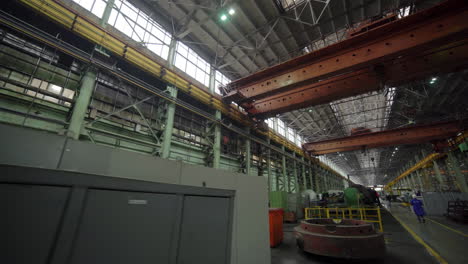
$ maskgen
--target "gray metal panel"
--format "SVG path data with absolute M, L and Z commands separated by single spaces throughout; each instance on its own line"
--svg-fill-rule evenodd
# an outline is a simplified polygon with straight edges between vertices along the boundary
M 436 192 L 423 192 L 423 201 L 426 213 L 426 214 L 431 215 L 437 215 L 441 216 L 447 213 L 448 201 L 459 199 L 462 200 L 468 200 L 468 194 L 464 193 L 460 193 L 448 192 L 444 193 Z
M 57 231 L 65 206 L 68 195 L 70 189 L 63 187 L 41 186 L 12 184 L 0 184 L 0 211 L 4 213 L 0 218 L 0 244 L 1 246 L 0 263 L 30 264 L 31 263 L 48 263 L 48 259 L 52 249 Z
M 80 228 L 71 263 L 107 263 L 120 264 L 137 263 L 142 264 L 169 263 L 170 257 L 171 240 L 174 228 L 178 202 L 178 195 L 98 190 L 89 190 Z
M 31 129 L 27 129 L 20 127 L 0 124 L 0 164 L 7 164 L 45 168 L 56 168 L 60 158 L 66 138 L 64 137 L 41 131 L 41 132 Z
M 233 190 L 235 187 L 235 174 L 227 171 L 216 169 L 198 166 L 187 164 L 183 164 L 181 171 L 181 184 L 185 185 L 196 186 L 203 186 L 211 188 L 228 189 Z
M 0 183 L 16 183 L 46 185 L 54 185 L 73 186 L 86 187 L 92 189 L 107 189 L 155 193 L 163 193 L 182 194 L 208 196 L 218 196 L 229 197 L 234 196 L 235 191 L 210 188 L 205 188 L 161 183 L 146 181 L 138 181 L 129 179 L 94 175 L 75 172 L 57 170 L 43 169 L 5 165 L 0 165 Z
M 181 163 L 167 160 L 152 156 L 140 154 L 123 150 L 114 149 L 109 147 L 96 145 L 91 143 L 86 143 L 73 140 L 68 140 L 59 169 L 75 171 L 119 177 L 141 180 L 157 182 L 179 184 L 180 180 Z
M 177 259 L 177 264 L 192 264 L 196 263 L 211 264 L 217 264 L 228 263 L 229 256 L 228 251 L 230 246 L 228 242 L 230 229 L 229 227 L 230 209 L 231 202 L 229 198 L 192 196 L 185 196 L 184 203 L 183 217 L 180 240 L 179 251 Z
M 237 264 L 248 264 L 271 263 L 269 243 L 268 205 L 267 179 L 263 177 L 250 177 L 245 175 L 242 177 L 237 177 L 236 180 L 235 224 L 236 236 L 236 245 L 232 252 L 237 252 Z

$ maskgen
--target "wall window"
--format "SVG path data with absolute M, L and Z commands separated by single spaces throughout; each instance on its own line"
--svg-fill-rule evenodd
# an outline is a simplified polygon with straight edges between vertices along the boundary
M 296 134 L 295 142 L 297 146 L 298 145 L 300 147 L 301 147 L 303 143 L 303 139 L 300 135 Z
M 129 37 L 145 46 L 150 50 L 162 58 L 167 60 L 169 52 L 169 48 L 171 41 L 171 34 L 164 30 L 162 27 L 146 14 L 132 5 L 127 1 L 115 0 L 113 9 L 112 9 L 108 23 Z
M 210 64 L 208 63 L 199 56 L 191 49 L 182 43 L 181 42 L 177 42 L 176 52 L 175 57 L 175 66 L 183 71 L 207 87 L 209 87 L 210 68 Z
M 292 142 L 296 141 L 295 140 L 295 134 L 293 129 L 289 127 L 287 129 L 288 134 L 287 132 L 287 139 L 291 141 Z
M 277 132 L 284 137 L 286 136 L 285 129 L 285 125 L 283 121 L 279 119 L 277 119 L 278 132 L 277 130 Z
M 270 118 L 266 120 L 267 123 L 270 128 L 274 129 L 274 123 L 273 118 Z
M 78 4 L 82 7 L 91 12 L 95 15 L 100 18 L 102 18 L 103 13 L 105 9 L 107 3 L 106 2 L 108 1 L 100 0 L 74 0 L 72 1 Z
M 231 80 L 227 78 L 227 77 L 217 70 L 215 72 L 215 92 L 219 94 L 221 94 L 220 86 L 223 86 L 231 82 Z

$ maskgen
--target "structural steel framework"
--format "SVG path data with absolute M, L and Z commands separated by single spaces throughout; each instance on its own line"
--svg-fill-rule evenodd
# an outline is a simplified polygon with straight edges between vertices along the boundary
M 87 20 L 85 16 L 49 0 L 36 0 L 25 3 L 32 7 L 75 32 L 94 43 L 98 43 L 114 52 L 125 46 L 123 54 L 119 52 L 114 55 L 120 56 L 152 73 L 168 82 L 168 93 L 159 90 L 126 73 L 114 68 L 110 68 L 89 54 L 38 29 L 24 23 L 2 12 L 0 23 L 9 28 L 33 39 L 47 46 L 55 48 L 56 52 L 69 55 L 85 66 L 85 77 L 79 88 L 80 94 L 73 100 L 68 100 L 80 106 L 74 108 L 70 125 L 66 132 L 68 136 L 78 139 L 81 133 L 87 133 L 91 141 L 95 140 L 97 134 L 106 135 L 115 134 L 92 125 L 100 125 L 101 121 L 114 117 L 121 112 L 133 109 L 140 115 L 148 134 L 154 138 L 154 142 L 144 144 L 159 152 L 154 154 L 168 159 L 170 154 L 171 144 L 174 145 L 173 135 L 174 111 L 176 107 L 206 119 L 213 124 L 213 130 L 206 134 L 210 141 L 210 153 L 206 158 L 207 166 L 220 167 L 220 153 L 221 127 L 232 131 L 244 138 L 247 142 L 262 145 L 271 152 L 280 152 L 281 156 L 292 160 L 295 167 L 294 172 L 283 176 L 289 184 L 287 191 L 294 191 L 305 187 L 299 187 L 297 177 L 303 174 L 302 166 L 314 167 L 314 171 L 323 172 L 329 177 L 338 177 L 337 183 L 341 184 L 347 180 L 328 166 L 311 157 L 298 157 L 304 155 L 301 149 L 277 135 L 272 131 L 254 131 L 271 139 L 273 144 L 268 143 L 249 131 L 240 131 L 237 127 L 224 123 L 222 115 L 245 124 L 253 124 L 247 117 L 233 107 L 223 103 L 218 96 L 199 88 L 188 82 L 184 83 L 183 77 L 176 75 L 152 60 L 153 66 L 145 65 L 144 61 L 150 63 L 144 51 L 133 49 L 116 36 L 112 36 L 106 31 L 97 25 Z M 90 122 L 85 122 L 84 118 L 93 90 L 102 71 L 109 73 L 121 81 L 129 84 L 150 93 L 148 98 L 138 98 L 125 89 L 122 89 L 130 104 L 106 113 L 102 116 Z M 166 113 L 161 114 L 164 124 L 162 131 L 158 131 L 147 122 L 151 122 L 141 113 L 140 104 L 156 97 L 166 102 Z M 184 92 L 215 110 L 212 114 L 191 105 L 177 97 L 177 90 Z M 253 160 L 259 160 L 252 155 L 250 145 L 246 144 L 245 156 L 246 160 L 245 165 L 247 174 Z M 284 143 L 282 149 L 274 145 L 278 140 Z M 285 186 L 276 186 L 277 189 L 281 188 L 286 191 Z M 142 144 L 143 140 L 131 139 Z M 238 119 L 233 116 L 244 117 Z M 112 48 L 112 43 L 117 45 Z M 306 180 L 301 182 L 306 185 Z M 96 37 L 96 33 L 102 37 Z
M 464 1 L 451 0 L 409 16 L 375 28 L 365 33 L 353 37 L 322 49 L 291 60 L 238 80 L 227 85 L 224 100 L 240 103 L 253 115 L 282 112 L 316 104 L 330 102 L 334 100 L 378 89 L 387 83 L 396 83 L 434 72 L 429 66 L 441 65 L 437 68 L 437 72 L 449 66 L 460 66 L 453 62 L 464 64 L 463 60 L 458 60 L 455 55 L 466 54 L 466 48 L 468 25 L 466 18 L 468 11 Z M 347 79 L 355 77 L 357 73 L 365 74 L 362 79 L 357 77 L 352 83 L 347 83 Z M 363 84 L 370 87 L 362 88 Z
M 402 128 L 370 133 L 341 138 L 317 142 L 307 143 L 303 145 L 303 149 L 313 155 L 320 155 L 330 153 L 340 152 L 381 147 L 397 145 L 412 144 L 418 144 L 428 142 L 435 140 L 445 139 L 457 135 L 463 128 L 463 122 L 446 122 L 440 123 Z

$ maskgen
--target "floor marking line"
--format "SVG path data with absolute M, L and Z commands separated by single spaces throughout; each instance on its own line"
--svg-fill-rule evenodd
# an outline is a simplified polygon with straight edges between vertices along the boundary
M 415 232 L 400 220 L 396 215 L 392 214 L 391 214 L 412 236 L 415 240 L 425 247 L 428 252 L 435 258 L 436 258 L 439 263 L 444 264 L 448 264 L 448 262 L 444 259 L 433 249 L 426 243 L 425 243 L 423 239 L 418 236 Z
M 443 224 L 439 222 L 434 220 L 427 217 L 426 218 L 427 220 L 431 220 L 430 221 L 435 223 L 451 231 L 459 234 L 463 236 L 468 237 L 468 234 L 466 234 L 460 231 Z

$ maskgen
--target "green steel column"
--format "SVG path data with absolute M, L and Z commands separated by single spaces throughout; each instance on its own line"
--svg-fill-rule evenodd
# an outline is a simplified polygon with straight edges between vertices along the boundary
M 402 179 L 403 181 L 403 185 L 404 183 L 405 188 L 411 188 L 411 185 L 410 187 L 409 182 L 406 177 Z
M 273 191 L 273 184 L 271 168 L 271 150 L 270 145 L 271 141 L 270 138 L 267 138 L 268 147 L 267 150 L 267 177 L 269 189 L 269 191 Z
M 416 178 L 415 181 L 417 181 L 419 188 L 419 189 L 421 192 L 424 191 L 424 187 L 421 177 L 419 169 L 414 172 L 414 177 Z M 416 156 L 415 158 L 415 162 L 417 163 L 425 157 L 420 157 Z
M 283 187 L 283 191 L 287 192 L 288 190 L 288 185 L 287 178 L 288 180 L 287 173 L 286 162 L 285 149 L 284 145 L 282 145 L 282 165 Z
M 103 13 L 102 17 L 100 21 L 100 24 L 103 28 L 106 25 L 109 19 L 115 0 L 107 0 L 107 3 Z
M 293 178 L 295 187 L 294 188 L 297 194 L 298 192 L 299 194 L 299 189 L 300 189 L 298 185 L 298 178 L 297 167 L 296 154 L 297 153 L 293 152 Z M 291 186 L 290 185 L 290 189 L 291 193 L 293 188 L 291 188 L 293 186 Z
M 176 106 L 174 103 L 168 102 L 167 109 L 166 123 L 164 128 L 161 155 L 162 158 L 168 158 L 170 153 L 171 144 L 174 121 L 175 111 Z M 167 89 L 168 90 L 171 97 L 176 98 L 177 96 L 177 88 L 172 86 L 168 86 Z
M 440 187 L 444 184 L 445 184 L 445 182 L 441 174 L 440 169 L 438 165 L 437 160 L 433 160 L 433 166 L 434 172 L 436 176 L 436 178 L 439 184 L 439 188 Z
M 408 175 L 410 182 L 413 187 L 411 188 L 416 189 L 417 186 L 414 178 L 414 174 L 413 173 L 409 175 Z
M 270 142 L 270 138 L 267 138 L 268 147 L 267 152 L 267 175 L 268 185 L 268 189 L 270 192 L 273 191 L 273 181 L 271 173 L 271 155 Z
M 415 172 L 416 177 L 420 187 L 421 192 L 425 191 L 425 190 L 421 177 L 420 172 L 421 171 L 417 170 Z
M 172 38 L 169 47 L 168 57 L 167 62 L 170 70 L 174 68 L 173 64 L 174 65 L 176 50 L 177 41 L 173 36 Z
M 97 75 L 95 69 L 88 69 L 82 79 L 80 84 L 79 93 L 74 105 L 72 114 L 70 122 L 67 133 L 67 136 L 77 140 L 79 138 L 84 122 L 84 120 L 96 82 L 96 77 Z
M 251 142 L 249 138 L 246 138 L 245 147 L 246 156 L 245 154 L 246 162 L 246 174 L 249 175 L 250 175 L 251 169 Z M 246 131 L 249 136 L 250 136 L 250 128 L 247 128 Z
M 468 188 L 465 177 L 460 168 L 460 166 L 457 158 L 455 154 L 452 151 L 448 153 L 448 158 L 451 166 L 453 170 L 455 175 L 461 191 L 465 193 L 468 193 Z
M 315 178 L 315 188 L 314 190 L 318 193 L 320 193 L 321 187 L 320 188 L 319 172 L 320 172 L 318 167 L 315 163 L 314 166 L 313 171 Z
M 220 167 L 221 151 L 221 125 L 219 124 L 215 124 L 214 131 L 213 157 L 213 168 L 217 168 L 216 169 Z M 216 93 L 215 92 L 215 71 L 214 67 L 210 67 L 209 85 L 209 89 L 212 94 Z M 174 57 L 175 51 L 175 40 L 172 40 L 171 43 L 172 49 L 171 60 L 172 62 Z M 216 109 L 215 116 L 215 117 L 217 121 L 221 121 L 222 117 L 221 111 L 217 110 Z
M 216 85 L 215 78 L 216 71 L 214 67 L 212 67 L 210 68 L 209 85 L 209 89 L 212 94 L 215 94 L 216 89 Z
M 312 165 L 310 160 L 308 160 L 308 167 L 307 165 L 309 172 L 310 188 L 312 190 L 314 190 L 313 173 L 313 170 Z
M 216 169 L 220 168 L 221 150 L 221 126 L 220 124 L 216 124 L 214 128 L 214 135 L 213 154 L 213 168 L 217 168 Z M 216 110 L 215 116 L 217 121 L 221 121 L 222 116 L 221 112 L 222 111 Z
M 324 170 L 324 177 L 323 175 L 325 189 L 324 192 L 328 192 L 330 189 L 329 182 L 329 178 L 328 171 L 326 170 Z
M 307 182 L 306 178 L 305 163 L 303 155 L 301 158 L 302 164 L 302 178 L 303 184 L 302 188 L 303 190 L 307 189 Z
M 404 178 L 403 178 L 399 180 L 401 181 L 400 182 L 402 187 L 406 187 L 406 182 Z M 400 172 L 399 175 L 401 175 Z
M 414 187 L 411 182 L 409 178 L 407 177 L 409 176 L 405 177 L 405 178 L 407 182 L 407 186 L 412 189 L 414 189 Z

